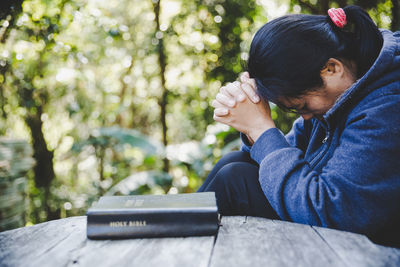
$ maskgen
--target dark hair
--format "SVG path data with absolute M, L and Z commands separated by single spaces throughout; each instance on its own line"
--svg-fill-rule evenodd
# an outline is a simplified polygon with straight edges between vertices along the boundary
M 311 90 L 324 85 L 319 72 L 330 58 L 335 58 L 344 62 L 349 61 L 355 63 L 357 71 L 354 75 L 358 78 L 364 75 L 373 64 L 380 52 L 383 42 L 383 37 L 379 30 L 368 14 L 358 6 L 348 6 L 344 8 L 347 19 L 347 25 L 341 29 L 334 24 L 328 15 L 307 15 L 301 14 L 287 15 L 268 22 L 258 30 L 254 37 L 251 45 L 247 67 L 251 78 L 255 78 L 260 96 L 278 104 L 278 97 L 298 97 Z

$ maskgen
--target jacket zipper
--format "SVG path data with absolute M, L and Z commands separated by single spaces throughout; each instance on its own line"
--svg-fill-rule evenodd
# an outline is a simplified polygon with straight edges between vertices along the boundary
M 310 168 L 313 169 L 318 162 L 319 162 L 322 157 L 326 152 L 328 147 L 329 146 L 325 145 L 330 136 L 330 129 L 328 123 L 327 125 L 326 131 L 326 135 L 325 137 L 322 141 L 323 146 L 324 146 L 318 154 L 313 159 L 310 163 Z

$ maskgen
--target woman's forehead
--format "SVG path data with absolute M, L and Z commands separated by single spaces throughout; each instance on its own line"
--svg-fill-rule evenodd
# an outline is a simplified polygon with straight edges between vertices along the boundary
M 319 89 L 321 90 L 315 90 L 309 91 L 306 93 L 302 95 L 295 97 L 282 97 L 278 99 L 280 104 L 281 104 L 287 107 L 294 107 L 303 105 L 303 104 L 309 100 L 314 99 L 314 97 L 320 97 L 325 95 L 325 90 L 323 89 Z
M 281 104 L 286 107 L 294 107 L 302 105 L 305 101 L 305 97 L 303 96 L 299 97 L 295 97 L 297 98 L 291 97 L 283 97 L 279 99 L 280 104 Z

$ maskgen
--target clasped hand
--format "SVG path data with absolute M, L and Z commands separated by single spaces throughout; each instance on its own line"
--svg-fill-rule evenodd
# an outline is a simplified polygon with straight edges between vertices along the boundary
M 250 78 L 248 73 L 246 72 L 240 76 L 240 82 L 236 81 L 228 84 L 220 88 L 219 92 L 216 97 L 212 102 L 212 106 L 214 107 L 214 120 L 221 123 L 231 126 L 237 130 L 247 135 L 250 142 L 254 143 L 263 132 L 271 128 L 275 128 L 275 125 L 271 117 L 271 112 L 268 102 L 260 99 L 256 92 L 256 85 L 255 80 Z

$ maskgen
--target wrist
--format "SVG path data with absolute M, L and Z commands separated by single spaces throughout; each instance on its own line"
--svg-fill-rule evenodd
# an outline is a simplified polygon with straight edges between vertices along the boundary
M 258 127 L 251 130 L 247 135 L 249 140 L 251 140 L 251 143 L 254 144 L 261 135 L 266 131 L 272 128 L 276 128 L 275 124 L 273 123 L 274 122 L 263 125 L 262 127 Z

